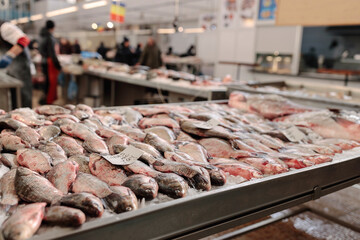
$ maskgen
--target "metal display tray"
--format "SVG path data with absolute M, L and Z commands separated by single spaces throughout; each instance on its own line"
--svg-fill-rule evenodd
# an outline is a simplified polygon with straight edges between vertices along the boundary
M 337 100 L 329 98 L 323 97 L 319 97 L 303 96 L 287 92 L 275 91 L 277 92 L 261 90 L 256 88 L 257 87 L 271 86 L 280 88 L 285 86 L 288 84 L 284 81 L 274 81 L 272 82 L 268 82 L 252 84 L 245 85 L 235 84 L 231 84 L 227 85 L 228 90 L 228 94 L 234 91 L 240 91 L 257 94 L 274 94 L 282 96 L 287 98 L 295 102 L 314 107 L 325 108 L 334 108 L 352 110 L 356 110 L 360 109 L 360 103 Z M 337 91 L 335 87 L 344 88 L 339 86 L 332 86 L 330 90 Z M 307 83 L 307 88 L 311 89 L 311 85 Z M 329 86 L 324 85 L 324 89 L 328 89 Z M 343 91 L 343 89 L 338 89 L 341 90 Z
M 253 180 L 230 186 L 217 187 L 212 190 L 183 198 L 147 206 L 134 211 L 93 220 L 85 223 L 79 228 L 55 228 L 33 237 L 34 240 L 57 239 L 150 239 L 198 239 L 242 224 L 268 215 L 321 197 L 360 182 L 360 150 L 354 153 L 341 155 L 331 162 L 321 164 L 284 173 Z M 186 105 L 201 104 L 210 102 L 196 102 L 192 103 L 176 103 L 170 105 Z M 101 109 L 115 109 L 124 107 L 106 107 Z M 211 101 L 211 103 L 227 103 L 222 101 Z M 142 105 L 144 106 L 156 106 L 157 105 Z

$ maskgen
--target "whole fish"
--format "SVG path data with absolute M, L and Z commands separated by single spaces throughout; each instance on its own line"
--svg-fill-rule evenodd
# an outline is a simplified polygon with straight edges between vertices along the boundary
M 9 173 L 10 169 L 4 165 L 5 164 L 0 163 L 0 180 L 8 171 Z
M 117 131 L 126 135 L 132 139 L 142 142 L 144 139 L 146 134 L 144 132 L 137 128 L 132 127 L 128 125 L 118 126 L 120 125 L 112 125 L 111 128 Z
M 0 129 L 11 129 L 16 130 L 20 127 L 22 127 L 27 126 L 27 125 L 21 122 L 11 118 L 1 118 L 0 121 Z
M 105 117 L 105 116 L 109 116 L 116 120 L 120 122 L 122 122 L 124 118 L 121 113 L 121 112 L 114 110 L 99 110 L 95 111 L 95 114 L 98 115 Z
M 266 118 L 272 119 L 281 116 L 290 115 L 290 114 L 306 112 L 311 110 L 305 107 L 296 104 L 284 98 L 277 95 L 261 95 L 249 94 L 235 91 L 230 94 L 229 102 L 229 106 L 243 110 L 252 113 L 256 113 Z
M 127 177 L 123 169 L 112 164 L 106 160 L 100 155 L 96 154 L 91 154 L 90 157 L 89 164 L 89 168 L 92 174 L 109 185 L 111 186 L 114 185 L 120 185 L 124 182 Z
M 50 115 L 65 114 L 69 114 L 70 112 L 71 111 L 67 109 L 59 106 L 53 105 L 44 105 L 42 106 L 36 107 L 35 110 L 38 114 L 45 115 Z
M 72 111 L 72 115 L 79 119 L 79 120 L 83 120 L 87 119 L 91 117 L 92 116 L 87 113 L 87 112 L 80 110 L 75 109 Z
M 103 126 L 101 126 L 96 129 L 98 130 L 95 130 L 96 134 L 97 134 L 101 137 L 105 138 L 109 138 L 113 136 L 122 136 L 124 135 L 119 132 L 111 128 Z
M 93 109 L 91 107 L 84 104 L 77 104 L 74 110 L 75 111 L 79 110 L 85 112 L 91 117 L 94 113 Z
M 56 137 L 60 135 L 61 131 L 62 130 L 58 127 L 54 125 L 50 125 L 48 126 L 44 126 L 39 129 L 38 132 L 42 139 L 46 141 L 50 141 Z
M 180 131 L 176 139 L 178 141 L 192 142 L 196 142 L 196 140 L 186 133 L 182 131 Z
M 242 142 L 249 146 L 253 148 L 258 152 L 263 152 L 270 153 L 275 152 L 275 151 L 265 145 L 264 145 L 258 141 L 254 139 L 248 138 L 246 139 L 242 139 Z
M 121 136 L 113 136 L 108 139 L 107 139 L 106 143 L 108 147 L 109 151 L 109 152 L 111 155 L 115 154 L 114 150 L 114 146 L 119 145 L 127 145 L 129 141 L 129 138 L 125 135 Z
M 73 121 L 72 119 L 66 118 L 58 118 L 57 120 L 53 122 L 53 125 L 60 127 L 60 126 L 73 123 L 78 121 Z
M 256 168 L 245 163 L 240 162 L 235 160 L 226 159 L 218 158 L 213 158 L 215 159 L 210 159 L 210 163 L 211 163 L 231 175 L 236 176 L 240 176 L 248 180 L 252 179 L 253 178 L 261 178 L 264 176 L 263 175 L 260 170 L 256 169 Z
M 204 169 L 197 166 L 192 166 L 182 163 L 165 160 L 157 160 L 153 165 L 153 167 L 157 170 L 161 172 L 168 173 L 175 173 L 181 176 L 188 178 L 191 183 L 195 186 L 195 188 L 203 190 L 209 190 L 211 187 L 210 177 L 208 176 L 208 172 Z
M 86 174 L 91 174 L 91 172 L 89 168 L 89 157 L 88 157 L 84 155 L 74 155 L 68 158 L 69 161 L 75 161 L 79 166 L 79 172 L 88 173 Z
M 61 114 L 59 115 L 53 115 L 48 117 L 49 120 L 53 122 L 55 122 L 59 120 L 66 119 L 70 120 L 74 122 L 79 122 L 80 120 L 76 117 L 72 115 L 68 114 Z
M 84 124 L 80 123 L 67 123 L 69 124 L 64 124 L 60 126 L 61 130 L 68 135 L 72 137 L 76 137 L 81 139 L 84 140 L 91 137 L 95 138 L 98 137 L 96 133 L 89 128 Z
M 222 139 L 216 138 L 206 138 L 199 140 L 199 143 L 206 149 L 208 154 L 212 157 L 233 158 L 237 159 L 243 157 L 250 157 L 251 153 L 247 151 L 234 149 L 228 142 Z
M 155 178 L 156 181 L 159 187 L 159 191 L 173 198 L 181 198 L 186 196 L 187 194 L 188 189 L 188 185 L 186 181 L 181 177 L 176 174 L 172 173 L 159 173 Z
M 237 159 L 240 161 L 248 164 L 260 170 L 263 174 L 267 174 L 272 175 L 281 173 L 289 171 L 288 170 L 288 166 L 280 160 L 273 159 L 268 157 L 269 158 L 259 158 L 261 157 L 256 158 L 252 157 L 253 158 L 245 158 Z
M 16 172 L 15 179 L 15 187 L 17 195 L 23 200 L 27 202 L 45 202 L 49 204 L 60 199 L 62 197 L 62 193 L 56 188 L 48 180 L 37 173 L 29 169 L 22 167 L 18 167 Z
M 150 116 L 158 114 L 162 114 L 163 113 L 168 114 L 169 112 L 169 110 L 164 108 L 152 107 L 134 107 L 133 109 L 140 113 L 144 116 Z
M 80 193 L 85 192 L 93 194 L 98 197 L 100 198 L 104 198 L 112 193 L 108 185 L 104 182 L 98 178 L 92 175 L 84 173 L 79 172 L 72 186 L 72 191 L 75 193 Z
M 192 142 L 179 142 L 175 145 L 178 147 L 179 151 L 186 153 L 190 156 L 191 156 L 194 161 L 205 163 L 208 163 L 207 159 L 209 158 L 209 155 L 206 149 L 202 146 L 196 143 Z
M 79 165 L 74 161 L 67 161 L 60 163 L 55 166 L 49 171 L 47 175 L 47 179 L 58 189 L 64 194 L 67 194 L 71 185 L 75 180 L 78 171 Z
M 255 140 L 256 140 L 268 147 L 276 150 L 281 148 L 284 147 L 284 143 L 273 138 L 267 135 L 261 135 L 253 132 L 253 133 L 246 134 Z
M 143 131 L 146 133 L 150 133 L 150 132 L 155 134 L 159 137 L 170 143 L 172 143 L 176 138 L 174 132 L 168 128 L 164 126 L 158 126 L 154 127 L 148 128 Z
M 38 229 L 40 227 L 44 214 L 46 203 L 35 203 L 29 204 L 24 206 L 18 207 L 14 213 L 3 223 L 2 227 L 3 231 L 2 231 L 5 239 L 19 240 L 23 240 L 31 238 Z
M 124 116 L 124 120 L 130 125 L 133 126 L 137 126 L 137 124 L 142 117 L 142 115 L 137 111 L 129 107 L 128 107 L 121 109 L 124 111 L 123 116 Z
M 94 120 L 86 119 L 82 122 L 84 124 L 91 129 L 91 130 L 96 132 L 96 130 L 98 130 L 101 125 L 99 126 L 92 121 Z
M 6 133 L 8 134 L 0 134 L 0 145 L 2 145 L 2 148 L 9 151 L 17 151 L 17 150 L 31 147 L 32 146 L 28 143 L 22 140 L 20 137 Z
M 360 124 L 348 120 L 337 116 L 333 113 L 324 109 L 323 111 L 318 111 L 308 112 L 296 114 L 281 118 L 275 119 L 275 121 L 288 123 L 309 128 L 319 135 L 324 138 L 329 138 L 346 139 L 353 140 L 359 142 L 360 140 Z
M 162 157 L 162 156 L 158 150 L 151 145 L 149 144 L 138 142 L 130 142 L 130 146 L 131 145 L 139 149 L 152 155 L 153 157 L 158 158 Z
M 40 136 L 33 128 L 27 127 L 21 127 L 16 130 L 15 135 L 19 137 L 25 142 L 26 142 L 33 146 L 37 146 L 39 144 Z
M 12 169 L 12 170 L 6 173 L 0 180 L 0 204 L 5 205 L 17 205 L 19 201 L 19 198 L 16 193 L 15 186 L 15 181 L 16 169 Z
M 86 138 L 83 144 L 83 146 L 85 149 L 91 153 L 108 154 L 109 154 L 109 151 L 107 146 L 105 142 L 97 136 L 95 137 L 89 136 L 91 137 Z
M 74 110 L 76 106 L 72 104 L 67 104 L 63 107 L 70 110 Z
M 16 156 L 15 154 L 5 153 L 1 153 L 0 156 L 0 161 L 6 166 L 10 168 L 15 168 L 19 165 L 17 161 Z
M 120 213 L 135 210 L 137 210 L 138 206 L 138 202 L 135 194 L 129 188 L 122 186 L 112 186 L 111 189 L 113 193 L 104 198 L 104 200 L 109 208 L 116 213 Z
M 190 134 L 196 135 L 202 137 L 215 137 L 227 139 L 231 140 L 233 139 L 237 139 L 238 137 L 224 128 L 220 126 L 215 126 L 211 129 L 201 129 L 196 126 L 198 124 L 204 122 L 196 120 L 190 119 L 189 119 L 187 120 L 181 120 L 180 123 L 181 129 L 186 132 Z
M 61 205 L 79 209 L 91 217 L 101 217 L 104 211 L 104 208 L 102 203 L 100 199 L 97 197 L 89 193 L 84 192 L 80 193 L 69 194 L 62 197 L 59 202 Z
M 65 136 L 59 136 L 54 139 L 54 142 L 60 146 L 65 152 L 67 156 L 71 156 L 81 154 L 85 153 L 84 152 L 84 148 L 76 142 L 73 138 Z
M 30 127 L 36 127 L 44 125 L 47 122 L 43 119 L 38 119 L 37 115 L 34 113 L 33 113 L 30 111 L 22 109 L 17 109 L 11 113 L 11 118 L 21 122 Z
M 174 151 L 174 146 L 170 144 L 153 133 L 147 133 L 145 138 L 144 141 L 146 143 L 153 146 L 154 148 L 163 153 L 163 152 L 170 151 Z
M 144 198 L 149 200 L 154 198 L 157 196 L 158 192 L 158 188 L 159 188 L 157 183 L 153 178 L 143 175 L 137 174 L 129 176 L 125 181 L 124 180 L 123 186 L 130 188 L 135 194 L 138 198 Z
M 156 126 L 165 126 L 171 128 L 175 131 L 178 131 L 180 128 L 179 124 L 174 120 L 168 117 L 169 118 L 143 118 L 138 122 L 139 127 L 143 129 Z
M 67 157 L 65 152 L 59 145 L 54 142 L 49 142 L 43 143 L 42 141 L 38 147 L 39 150 L 47 154 L 51 157 L 52 161 L 52 163 L 54 166 L 67 160 Z
M 49 172 L 51 169 L 51 157 L 46 153 L 42 152 L 38 150 L 28 149 L 21 149 L 17 151 L 17 161 L 19 165 L 24 166 L 34 171 L 38 172 L 42 174 Z
M 45 213 L 43 220 L 48 223 L 53 225 L 57 225 L 75 227 L 81 226 L 86 220 L 86 217 L 84 213 L 80 210 L 68 207 L 62 206 L 51 206 L 53 207 L 46 208 Z
M 175 174 L 171 173 L 162 173 L 155 170 L 149 166 L 142 162 L 137 161 L 124 167 L 127 171 L 148 176 L 154 178 L 158 184 L 159 188 L 159 192 L 163 193 L 173 198 L 178 198 L 186 196 L 188 186 L 185 180 L 181 177 Z M 140 158 L 143 161 L 151 165 L 157 161 L 150 153 L 144 152 Z M 117 149 L 115 150 L 121 152 L 127 147 L 124 145 L 118 145 L 114 147 Z
M 314 144 L 327 146 L 334 145 L 339 147 L 343 150 L 348 150 L 360 146 L 360 143 L 357 142 L 352 140 L 344 139 L 326 138 L 328 139 L 323 139 L 315 141 L 314 140 Z
M 220 186 L 224 185 L 226 182 L 226 176 L 224 172 L 220 169 L 207 163 L 204 163 L 196 161 L 190 156 L 188 154 L 180 152 L 165 152 L 165 158 L 169 160 L 181 163 L 184 163 L 193 166 L 197 166 L 202 167 L 208 171 L 210 175 L 211 182 L 213 185 Z

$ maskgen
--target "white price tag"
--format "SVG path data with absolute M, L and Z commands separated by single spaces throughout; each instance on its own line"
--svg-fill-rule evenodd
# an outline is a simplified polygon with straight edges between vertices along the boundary
M 197 128 L 208 130 L 211 129 L 216 126 L 220 124 L 220 122 L 219 121 L 215 119 L 211 119 L 206 122 L 201 122 L 194 124 Z
M 133 163 L 141 157 L 143 153 L 143 151 L 133 146 L 128 146 L 127 148 L 118 154 L 114 155 L 105 155 L 101 156 L 103 157 L 111 163 L 115 165 L 128 165 Z
M 286 137 L 289 141 L 294 142 L 299 142 L 307 137 L 306 136 L 303 132 L 301 132 L 296 126 L 292 126 L 288 128 L 282 131 L 282 132 Z

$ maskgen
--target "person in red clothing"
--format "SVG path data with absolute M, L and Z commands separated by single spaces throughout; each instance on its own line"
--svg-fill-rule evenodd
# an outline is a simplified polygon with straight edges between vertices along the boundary
M 8 22 L 2 21 L 0 19 L 0 69 L 7 68 L 7 74 L 13 77 L 22 81 L 24 85 L 21 91 L 22 101 L 21 105 L 24 107 L 32 107 L 32 92 L 31 69 L 31 62 L 30 53 L 27 47 L 30 42 L 29 38 L 15 25 Z M 15 104 L 16 99 L 12 93 L 13 108 Z
M 55 23 L 49 19 L 46 23 L 45 27 L 41 30 L 40 34 L 40 38 L 39 51 L 42 57 L 42 67 L 44 75 L 46 80 L 44 88 L 44 92 L 47 93 L 46 98 L 46 103 L 44 98 L 40 102 L 40 104 L 52 104 L 57 98 L 57 82 L 58 76 L 61 70 L 61 66 L 58 60 L 55 49 L 59 47 L 57 42 L 55 38 L 54 39 L 53 34 L 55 27 Z

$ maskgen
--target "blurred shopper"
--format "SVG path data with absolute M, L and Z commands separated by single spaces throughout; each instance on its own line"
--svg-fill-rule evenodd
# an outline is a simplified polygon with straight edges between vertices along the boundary
M 60 41 L 60 54 L 68 55 L 72 54 L 72 47 L 69 41 L 65 38 L 61 38 Z
M 118 48 L 115 57 L 115 62 L 125 63 L 126 64 L 130 66 L 134 65 L 133 64 L 133 53 L 130 48 L 130 43 L 128 38 L 126 37 L 124 37 L 123 41 Z
M 109 50 L 109 49 L 105 47 L 104 42 L 101 42 L 99 48 L 98 46 L 97 52 L 101 55 L 103 59 L 106 59 L 106 54 Z
M 139 61 L 138 64 L 150 67 L 152 69 L 158 68 L 162 66 L 163 64 L 163 62 L 161 56 L 161 52 L 157 45 L 152 37 L 149 37 L 147 44 L 144 49 L 141 56 Z
M 187 51 L 186 53 L 182 54 L 181 53 L 181 57 L 195 56 L 196 54 L 196 50 L 194 45 L 191 45 Z
M 46 96 L 46 102 L 43 98 L 40 102 L 40 104 L 52 104 L 57 98 L 57 83 L 58 75 L 61 70 L 61 66 L 56 55 L 56 50 L 55 50 L 58 46 L 57 40 L 53 37 L 53 33 L 55 28 L 55 23 L 49 19 L 46 23 L 45 27 L 41 30 L 40 35 L 40 41 L 39 50 L 42 57 L 42 66 L 43 72 L 45 76 L 45 82 L 44 91 L 47 95 Z
M 173 48 L 171 47 L 169 47 L 166 53 L 166 55 L 170 56 L 173 55 Z
M 22 89 L 21 88 L 22 103 L 21 103 L 23 107 L 32 107 L 32 92 L 31 69 L 31 61 L 28 46 L 30 42 L 29 38 L 16 26 L 8 22 L 2 21 L 0 19 L 0 57 L 1 55 L 0 64 L 0 68 L 7 68 L 7 73 L 12 76 L 22 81 L 24 85 Z M 13 103 L 15 103 L 15 98 L 13 98 Z
M 75 39 L 74 44 L 72 47 L 72 53 L 77 54 L 81 54 L 81 47 L 77 39 Z
M 139 60 L 142 53 L 142 44 L 140 43 L 138 43 L 134 53 L 133 56 L 133 63 L 136 64 Z

